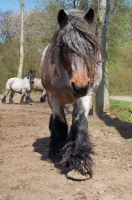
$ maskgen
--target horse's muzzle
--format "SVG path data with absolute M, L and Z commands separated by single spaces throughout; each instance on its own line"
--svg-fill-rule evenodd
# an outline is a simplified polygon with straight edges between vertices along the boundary
M 79 97 L 84 96 L 87 94 L 89 84 L 88 82 L 85 86 L 81 87 L 80 87 L 73 82 L 71 84 L 73 92 L 75 96 L 81 96 Z

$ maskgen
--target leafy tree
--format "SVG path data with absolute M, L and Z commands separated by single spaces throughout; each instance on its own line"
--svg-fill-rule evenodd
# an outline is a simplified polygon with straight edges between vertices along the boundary
M 110 94 L 131 94 L 132 88 L 132 47 L 131 49 L 132 43 L 132 5 L 131 0 L 110 0 L 110 14 L 109 31 L 107 36 L 108 48 L 108 58 L 109 80 L 109 90 Z M 71 8 L 78 8 L 80 1 L 83 1 L 84 6 L 84 0 L 50 0 L 49 1 L 43 0 L 35 0 L 37 6 L 32 6 L 32 10 L 26 12 L 26 6 L 28 1 L 25 1 L 24 22 L 24 31 L 23 29 L 24 37 L 24 56 L 23 69 L 22 74 L 25 75 L 27 71 L 31 68 L 36 69 L 36 76 L 40 76 L 39 67 L 42 54 L 44 47 L 49 43 L 56 24 L 57 14 L 59 9 L 62 8 L 66 9 Z M 10 11 L 6 12 L 0 12 L 0 91 L 4 91 L 5 83 L 8 78 L 12 77 L 17 75 L 18 70 L 20 46 L 20 24 L 21 20 L 20 13 L 14 13 Z M 98 17 L 99 11 L 98 6 L 100 1 L 98 0 L 87 0 L 88 7 L 92 7 L 95 11 L 95 29 L 97 26 L 97 33 L 98 29 L 99 21 Z
M 132 47 L 131 49 L 132 43 L 132 14 L 132 5 L 130 1 L 128 0 L 117 0 L 119 1 L 115 1 L 113 14 L 111 18 L 109 30 L 109 44 L 108 48 L 109 56 L 109 71 L 110 89 L 110 93 L 113 94 L 122 94 L 126 95 L 131 94 L 132 88 L 132 55 Z

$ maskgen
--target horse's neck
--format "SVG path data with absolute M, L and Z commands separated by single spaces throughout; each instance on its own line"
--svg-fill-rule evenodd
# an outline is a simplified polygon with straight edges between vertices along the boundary
M 31 80 L 29 75 L 29 78 L 28 79 L 27 75 L 23 80 L 23 82 L 28 83 L 32 82 L 29 80 Z

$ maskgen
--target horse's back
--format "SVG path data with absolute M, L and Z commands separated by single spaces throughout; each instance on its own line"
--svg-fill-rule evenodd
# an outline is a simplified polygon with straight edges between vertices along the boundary
M 21 92 L 22 80 L 21 78 L 12 78 L 8 79 L 8 81 L 6 83 L 6 89 L 11 89 L 17 92 Z

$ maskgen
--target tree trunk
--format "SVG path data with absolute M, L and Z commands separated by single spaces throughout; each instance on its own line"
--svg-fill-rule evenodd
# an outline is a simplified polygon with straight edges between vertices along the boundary
M 88 8 L 88 0 L 84 0 L 84 11 L 87 12 Z
M 22 78 L 23 65 L 24 57 L 24 32 L 23 34 L 24 30 L 24 0 L 22 0 L 20 1 L 21 15 L 21 22 L 20 37 L 20 53 L 19 64 L 17 77 L 20 78 Z
M 108 71 L 107 64 L 108 66 L 107 57 L 108 35 L 109 20 L 110 8 L 110 0 L 99 0 L 98 3 L 98 21 L 97 30 L 97 34 L 100 39 L 102 48 L 102 57 L 104 61 L 103 63 L 103 67 L 102 80 L 97 90 L 96 97 L 96 111 L 99 113 L 106 112 L 110 109 L 109 98 L 109 94 L 108 90 L 109 86 L 108 79 Z
M 88 8 L 88 4 L 89 0 L 78 0 L 78 9 L 83 10 L 86 12 L 87 12 Z

